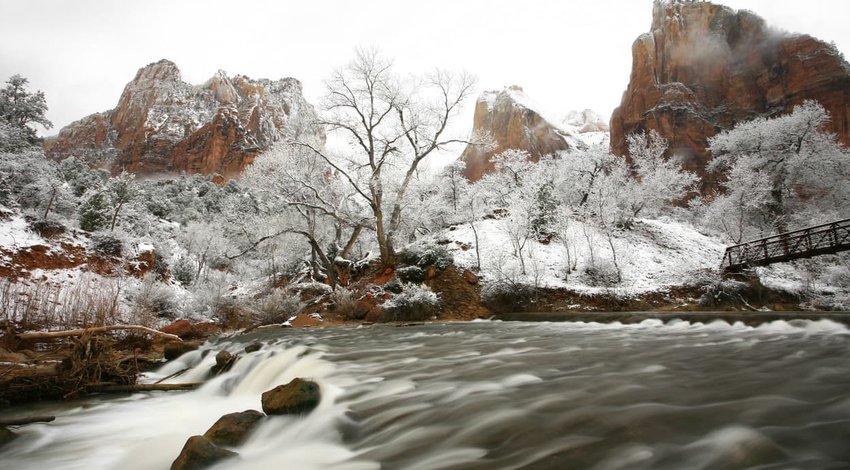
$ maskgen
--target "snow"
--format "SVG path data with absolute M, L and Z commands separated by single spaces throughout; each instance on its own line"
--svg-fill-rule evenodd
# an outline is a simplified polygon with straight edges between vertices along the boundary
M 28 224 L 21 215 L 15 214 L 8 219 L 0 222 L 0 249 L 8 251 L 16 251 L 20 249 L 38 245 L 47 245 L 47 242 L 39 235 L 29 229 Z
M 631 230 L 621 230 L 614 232 L 612 241 L 622 273 L 622 283 L 608 287 L 595 285 L 585 272 L 591 264 L 591 246 L 597 266 L 612 263 L 612 256 L 606 235 L 596 225 L 573 221 L 570 231 L 570 248 L 577 267 L 572 273 L 566 275 L 566 252 L 563 245 L 555 240 L 546 245 L 533 240 L 529 241 L 525 251 L 527 274 L 519 274 L 519 262 L 510 250 L 511 243 L 504 229 L 505 220 L 493 219 L 476 222 L 482 258 L 482 279 L 486 283 L 506 274 L 524 278 L 524 283 L 550 288 L 564 288 L 585 294 L 614 293 L 624 296 L 663 290 L 671 286 L 683 285 L 698 279 L 707 271 L 717 273 L 725 247 L 719 240 L 703 235 L 687 224 L 670 220 L 638 219 Z M 452 252 L 457 265 L 472 269 L 477 266 L 476 250 L 468 248 L 476 242 L 471 227 L 467 224 L 440 233 L 436 238 L 442 243 L 448 242 L 447 248 Z

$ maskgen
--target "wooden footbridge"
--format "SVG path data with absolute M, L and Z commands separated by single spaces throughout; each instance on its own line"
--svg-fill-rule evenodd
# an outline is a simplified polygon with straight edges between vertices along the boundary
M 843 251 L 850 250 L 850 218 L 838 221 L 781 234 L 728 247 L 725 253 L 721 266 L 722 271 L 729 272 L 739 271 L 746 268 L 758 266 L 827 254 L 833 254 Z

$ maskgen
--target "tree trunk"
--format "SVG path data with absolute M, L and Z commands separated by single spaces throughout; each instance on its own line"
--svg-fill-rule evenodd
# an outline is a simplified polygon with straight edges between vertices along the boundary
M 111 331 L 138 331 L 174 341 L 182 342 L 182 339 L 178 336 L 149 328 L 141 325 L 111 325 L 96 327 L 61 331 L 45 332 L 27 332 L 18 334 L 17 337 L 22 340 L 34 340 L 58 338 L 62 337 L 81 336 L 84 334 L 99 334 Z
M 45 220 L 46 221 L 53 204 L 58 190 L 57 186 L 52 186 L 52 193 L 44 213 L 43 220 Z
M 115 227 L 120 210 L 122 208 L 123 204 L 124 203 L 119 203 L 114 212 L 112 218 L 110 231 L 114 231 L 114 227 Z

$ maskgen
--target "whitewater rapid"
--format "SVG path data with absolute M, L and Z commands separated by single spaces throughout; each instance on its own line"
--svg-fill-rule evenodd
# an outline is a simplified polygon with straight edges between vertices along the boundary
M 271 417 L 238 449 L 239 457 L 217 464 L 216 469 L 391 469 L 590 468 L 594 469 L 771 468 L 850 468 L 850 330 L 830 321 L 777 321 L 756 327 L 718 322 L 708 324 L 649 320 L 639 324 L 479 322 L 424 325 L 265 331 L 211 341 L 145 377 L 149 383 L 188 368 L 169 383 L 205 381 L 216 352 L 226 350 L 241 356 L 229 372 L 209 380 L 196 391 L 139 393 L 126 397 L 40 405 L 36 408 L 5 410 L 0 414 L 54 413 L 57 421 L 20 428 L 18 440 L 0 450 L 0 468 L 125 469 L 168 469 L 190 435 L 203 434 L 222 414 L 260 408 L 260 393 L 300 376 L 320 384 L 323 400 L 309 416 Z M 261 342 L 261 350 L 245 353 L 246 345 Z

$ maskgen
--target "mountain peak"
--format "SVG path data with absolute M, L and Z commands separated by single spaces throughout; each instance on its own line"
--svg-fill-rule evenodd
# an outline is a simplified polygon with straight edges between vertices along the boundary
M 181 81 L 181 74 L 179 69 L 175 63 L 166 59 L 162 59 L 158 61 L 151 63 L 139 69 L 134 80 L 132 81 L 149 80 L 176 81 Z

